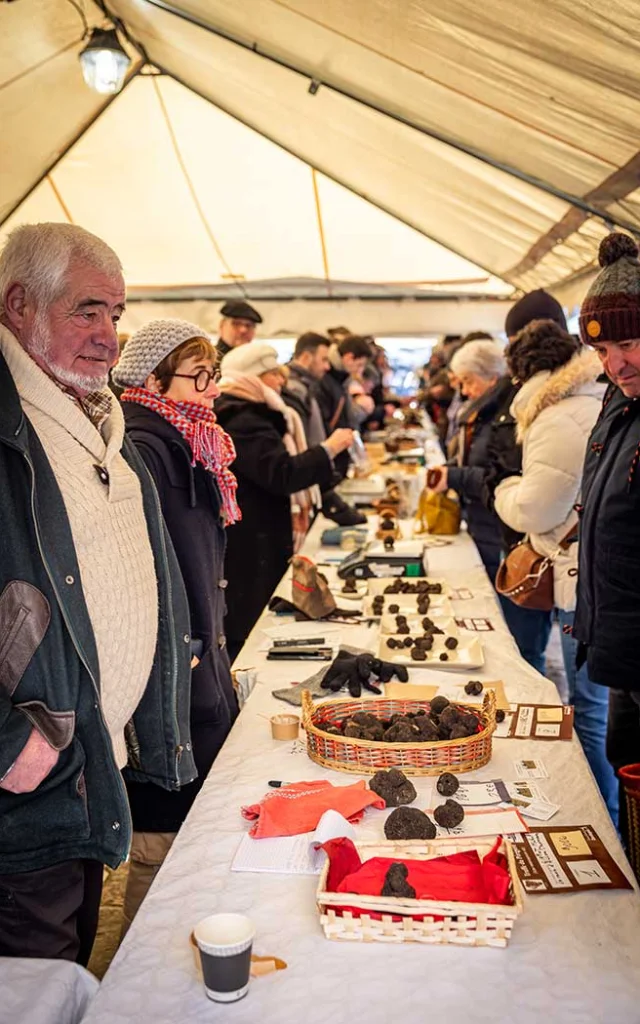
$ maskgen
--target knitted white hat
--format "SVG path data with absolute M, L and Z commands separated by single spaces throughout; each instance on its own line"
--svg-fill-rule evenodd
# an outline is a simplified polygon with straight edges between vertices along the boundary
M 180 319 L 160 319 L 151 321 L 130 336 L 125 345 L 124 350 L 112 374 L 115 384 L 122 386 L 143 386 L 148 376 L 153 372 L 166 356 L 183 343 L 194 338 L 205 338 L 215 347 L 214 343 L 209 334 L 197 325 Z
M 257 341 L 237 346 L 224 356 L 220 365 L 221 372 L 223 376 L 228 372 L 239 373 L 258 376 L 268 371 L 277 369 L 279 365 L 277 352 L 274 347 L 266 343 Z

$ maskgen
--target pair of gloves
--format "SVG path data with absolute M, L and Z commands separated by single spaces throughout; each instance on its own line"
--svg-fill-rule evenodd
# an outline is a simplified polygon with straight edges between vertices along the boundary
M 322 689 L 338 692 L 346 684 L 350 694 L 353 698 L 360 698 L 363 688 L 380 696 L 382 691 L 371 681 L 372 677 L 376 677 L 377 681 L 383 683 L 389 682 L 394 676 L 400 681 L 408 682 L 408 671 L 406 667 L 383 661 L 368 653 L 353 655 L 346 651 L 340 650 L 337 656 L 327 670 L 321 682 Z

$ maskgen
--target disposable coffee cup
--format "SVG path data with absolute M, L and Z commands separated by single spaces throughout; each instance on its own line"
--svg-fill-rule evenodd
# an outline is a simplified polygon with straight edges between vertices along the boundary
M 300 721 L 298 717 L 294 715 L 281 713 L 271 717 L 270 722 L 271 724 L 272 738 L 276 740 L 289 740 L 296 739 L 299 733 Z
M 210 916 L 202 920 L 194 929 L 194 935 L 199 951 L 206 994 L 213 1001 L 227 1003 L 242 999 L 248 993 L 250 973 L 252 945 L 255 933 L 255 927 L 252 921 L 244 915 L 231 913 L 223 913 Z

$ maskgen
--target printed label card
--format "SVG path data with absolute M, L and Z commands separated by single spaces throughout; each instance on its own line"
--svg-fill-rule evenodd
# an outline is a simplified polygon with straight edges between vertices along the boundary
M 514 762 L 514 768 L 517 779 L 545 779 L 549 777 L 546 767 L 540 759 L 522 759 Z
M 631 884 L 611 856 L 593 828 L 589 825 L 572 827 L 538 827 L 533 831 L 505 836 L 511 842 L 518 873 L 525 891 L 530 894 L 550 894 L 598 889 L 633 889 Z
M 574 708 L 570 705 L 537 705 L 517 704 L 512 706 L 509 714 L 496 730 L 496 736 L 503 738 L 550 740 L 571 740 L 573 734 Z

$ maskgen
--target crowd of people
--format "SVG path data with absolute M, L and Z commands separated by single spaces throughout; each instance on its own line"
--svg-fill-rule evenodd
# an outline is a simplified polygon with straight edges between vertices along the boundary
M 225 303 L 217 341 L 186 320 L 153 320 L 118 345 L 118 323 L 125 306 L 125 281 L 118 257 L 103 241 L 73 225 L 45 224 L 18 227 L 0 253 L 0 516 L 0 955 L 61 957 L 87 964 L 96 930 L 104 864 L 115 867 L 130 855 L 124 926 L 129 926 L 239 712 L 230 667 L 319 510 L 342 526 L 366 521 L 334 490 L 347 473 L 357 432 L 383 425 L 398 401 L 387 390 L 389 367 L 384 348 L 343 328 L 300 336 L 289 364 L 281 365 L 275 347 L 254 338 L 261 314 L 244 300 Z M 636 400 L 640 395 L 640 267 L 634 242 L 614 234 L 600 247 L 602 268 L 582 307 L 579 339 L 569 334 L 562 309 L 549 294 L 535 291 L 515 304 L 506 319 L 507 348 L 484 333 L 443 339 L 424 370 L 420 398 L 439 430 L 447 459 L 428 476 L 433 491 L 458 493 L 469 531 L 494 584 L 505 556 L 525 535 L 537 551 L 554 559 L 554 610 L 527 609 L 501 595 L 503 613 L 524 658 L 542 672 L 553 617 L 562 626 L 566 681 L 562 699 L 574 703 L 577 732 L 611 815 L 618 816 L 617 770 L 640 756 L 640 691 L 635 664 L 635 632 L 640 615 L 636 494 L 640 441 Z

